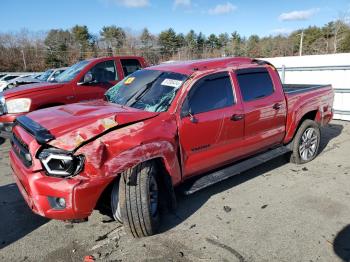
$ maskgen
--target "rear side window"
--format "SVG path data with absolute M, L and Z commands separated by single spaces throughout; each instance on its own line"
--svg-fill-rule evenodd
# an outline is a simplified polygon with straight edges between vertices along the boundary
M 192 88 L 189 94 L 189 99 L 185 102 L 184 109 L 186 111 L 188 111 L 192 114 L 196 114 L 210 111 L 226 107 L 233 105 L 233 92 L 231 82 L 228 73 L 220 73 L 204 77 L 197 82 Z
M 142 68 L 142 67 L 140 63 L 137 59 L 121 59 L 121 63 L 124 74 L 125 77 L 129 75 Z
M 269 96 L 274 92 L 274 87 L 272 81 L 268 72 L 266 69 L 262 69 L 245 69 L 236 71 L 238 81 L 242 95 L 244 101 L 250 101 Z

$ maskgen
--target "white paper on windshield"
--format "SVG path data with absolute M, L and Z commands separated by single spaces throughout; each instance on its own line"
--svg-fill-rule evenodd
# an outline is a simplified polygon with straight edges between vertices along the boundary
M 175 88 L 179 88 L 182 84 L 182 81 L 181 80 L 169 79 L 164 79 L 161 84 L 161 85 L 170 86 Z

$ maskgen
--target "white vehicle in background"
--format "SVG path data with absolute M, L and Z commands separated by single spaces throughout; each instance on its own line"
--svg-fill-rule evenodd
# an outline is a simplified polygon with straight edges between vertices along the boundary
M 66 70 L 66 68 L 59 68 L 55 69 L 50 69 L 38 75 L 37 73 L 35 74 L 23 76 L 16 78 L 10 80 L 4 88 L 3 86 L 3 90 L 9 89 L 22 85 L 35 83 L 46 82 L 54 82 L 55 78 L 60 74 Z M 1 88 L 0 91 L 2 91 Z
M 20 77 L 26 76 L 26 77 L 30 75 L 31 74 L 25 73 L 27 74 L 15 73 L 9 73 L 0 78 L 0 92 L 4 90 L 8 85 L 10 83 L 8 82 Z
M 37 79 L 41 80 L 43 82 L 54 82 L 56 77 L 66 70 L 67 68 L 68 67 L 64 67 L 60 68 L 54 69 L 49 69 L 40 75 Z

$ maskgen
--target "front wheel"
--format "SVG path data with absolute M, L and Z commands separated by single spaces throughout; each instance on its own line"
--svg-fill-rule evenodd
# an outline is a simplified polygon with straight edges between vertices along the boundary
M 119 198 L 121 217 L 126 230 L 130 232 L 135 237 L 143 237 L 152 235 L 158 232 L 160 216 L 159 213 L 159 195 L 157 173 L 157 167 L 156 163 L 152 161 L 147 161 L 149 162 L 142 163 L 122 173 L 119 185 Z
M 319 125 L 315 122 L 311 120 L 305 120 L 301 125 L 298 130 L 292 142 L 292 152 L 290 160 L 294 163 L 299 164 L 303 164 L 312 161 L 317 155 L 319 149 L 320 141 L 320 130 Z

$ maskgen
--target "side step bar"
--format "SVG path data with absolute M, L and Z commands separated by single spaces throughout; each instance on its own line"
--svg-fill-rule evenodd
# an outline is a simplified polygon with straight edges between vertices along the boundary
M 207 187 L 241 173 L 268 161 L 285 154 L 291 151 L 290 149 L 285 146 L 280 146 L 282 147 L 275 148 L 247 159 L 234 164 L 225 168 L 206 175 L 202 176 L 194 181 L 190 187 L 185 190 L 184 193 L 185 195 L 189 195 Z

